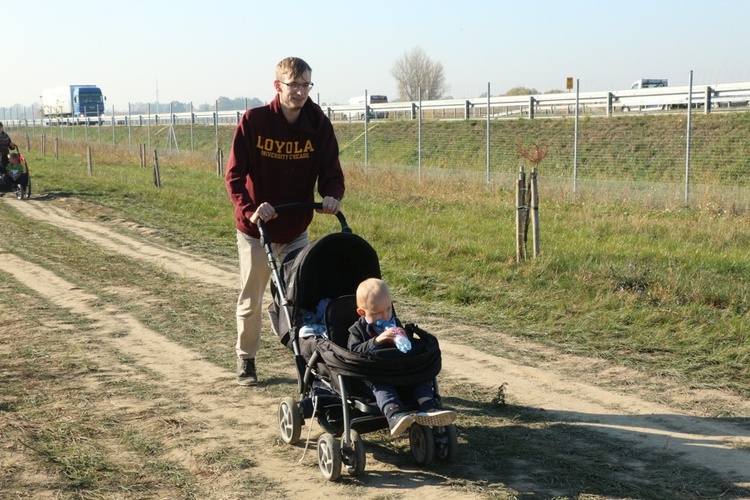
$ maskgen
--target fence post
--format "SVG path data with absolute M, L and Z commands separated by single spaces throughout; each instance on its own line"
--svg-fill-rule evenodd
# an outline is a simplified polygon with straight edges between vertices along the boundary
M 486 129 L 486 183 L 490 184 L 490 173 L 491 151 L 491 120 L 490 116 L 491 94 L 491 84 L 489 81 L 487 84 L 487 106 Z
M 692 101 L 693 79 L 693 70 L 690 70 L 689 77 L 688 105 L 687 114 L 686 149 L 685 185 L 684 192 L 685 200 L 685 205 L 689 207 L 690 187 L 689 181 L 690 173 L 690 160 L 691 138 L 692 110 Z
M 222 178 L 223 176 L 223 152 L 221 148 L 218 148 L 216 157 L 217 159 L 217 177 Z
M 31 151 L 30 142 L 30 138 L 28 134 L 26 134 L 25 137 L 26 145 L 26 149 L 27 151 Z
M 153 153 L 154 163 L 154 183 L 157 188 L 161 188 L 161 184 L 159 167 L 158 160 L 157 150 L 155 148 Z
M 216 100 L 215 103 L 214 121 L 215 135 L 215 149 L 218 150 L 219 146 L 219 130 L 218 123 L 219 119 L 218 110 L 218 100 Z
M 113 104 L 112 109 L 112 123 L 111 121 L 112 129 L 112 143 L 113 147 L 116 146 L 115 124 L 115 108 Z
M 59 138 L 57 137 L 55 137 L 55 160 L 57 161 L 59 158 Z
M 193 151 L 194 149 L 194 128 L 195 116 L 193 108 L 193 104 L 191 101 L 190 106 L 190 150 Z
M 91 176 L 93 175 L 92 154 L 91 146 L 87 146 L 87 163 L 88 175 Z
M 573 170 L 573 193 L 575 197 L 577 195 L 578 179 L 578 138 L 579 116 L 579 98 L 580 94 L 579 89 L 579 79 L 576 79 L 576 95 L 575 104 L 574 127 L 574 147 Z
M 531 203 L 530 201 L 531 214 L 533 251 L 533 257 L 536 258 L 540 253 L 540 236 L 538 206 L 539 202 L 538 197 L 537 170 L 536 166 L 532 168 L 530 186 Z
M 533 96 L 529 96 L 529 119 L 533 119 L 534 117 L 535 111 L 534 106 L 535 108 L 535 100 Z
M 526 218 L 525 195 L 525 172 L 522 166 L 519 172 L 519 177 L 516 184 L 516 262 L 522 262 L 525 258 L 525 222 Z
M 711 101 L 713 90 L 710 86 L 707 86 L 705 90 L 705 99 L 704 114 L 709 114 L 711 111 Z
M 42 156 L 45 156 L 46 154 L 46 136 L 45 134 L 41 134 L 41 152 Z

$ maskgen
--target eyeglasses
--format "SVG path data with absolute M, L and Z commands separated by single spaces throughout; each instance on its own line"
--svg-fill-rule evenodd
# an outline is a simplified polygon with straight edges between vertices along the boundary
M 315 85 L 311 82 L 301 84 L 296 82 L 278 82 L 287 86 L 293 91 L 301 90 L 308 91 Z

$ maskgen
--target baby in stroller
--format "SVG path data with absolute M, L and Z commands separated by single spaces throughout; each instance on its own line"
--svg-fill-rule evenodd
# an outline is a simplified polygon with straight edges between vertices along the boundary
M 432 384 L 428 381 L 397 388 L 389 384 L 364 380 L 365 385 L 371 390 L 380 409 L 387 418 L 391 436 L 396 437 L 408 429 L 416 421 L 419 425 L 432 426 L 445 426 L 455 422 L 456 412 L 441 407 L 434 397 Z M 396 343 L 399 336 L 409 336 L 393 312 L 391 292 L 387 284 L 381 279 L 371 278 L 361 282 L 356 291 L 357 313 L 360 317 L 349 329 L 348 348 L 355 352 L 363 353 Z M 399 394 L 405 394 L 419 405 L 415 416 L 407 412 Z M 377 327 L 379 321 L 397 325 L 386 328 L 380 333 Z
M 299 441 L 305 420 L 310 419 L 308 438 L 313 428 L 312 421 L 317 420 L 325 432 L 317 438 L 318 463 L 323 476 L 334 482 L 340 475 L 343 464 L 350 475 L 357 476 L 365 471 L 366 454 L 361 434 L 387 429 L 395 436 L 407 430 L 412 455 L 419 465 L 427 466 L 436 458 L 449 462 L 454 460 L 458 446 L 455 412 L 441 408 L 437 376 L 442 368 L 438 338 L 410 323 L 402 325 L 394 315 L 390 291 L 380 279 L 381 273 L 377 252 L 367 241 L 351 232 L 343 215 L 340 211 L 337 215 L 342 231 L 325 235 L 296 252 L 287 255 L 279 267 L 262 222 L 259 228 L 272 272 L 273 301 L 268 308 L 272 327 L 282 343 L 294 353 L 298 397 L 284 396 L 278 406 L 278 423 L 282 441 L 293 446 Z M 397 327 L 376 336 L 368 327 L 368 317 L 370 321 L 394 320 Z M 412 344 L 407 354 L 391 343 L 404 331 Z M 277 212 L 303 208 L 319 208 L 320 203 L 301 203 L 276 206 Z M 357 289 L 362 288 L 361 302 L 357 302 Z
M 27 164 L 23 156 L 17 152 L 13 152 L 8 155 L 9 162 L 7 166 L 4 165 L 0 167 L 0 197 L 6 192 L 15 192 L 19 199 L 28 198 L 30 194 L 30 183 Z

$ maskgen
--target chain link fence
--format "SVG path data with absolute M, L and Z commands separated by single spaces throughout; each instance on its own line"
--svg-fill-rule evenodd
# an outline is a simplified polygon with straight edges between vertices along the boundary
M 688 128 L 688 109 L 668 112 L 618 114 L 614 116 L 587 114 L 576 121 L 571 114 L 537 119 L 498 117 L 497 113 L 478 115 L 470 119 L 430 114 L 429 118 L 391 116 L 387 119 L 334 122 L 344 166 L 373 169 L 396 168 L 413 172 L 418 179 L 424 176 L 448 176 L 503 189 L 512 189 L 520 168 L 531 166 L 520 154 L 520 149 L 540 146 L 547 154 L 538 166 L 540 189 L 546 196 L 554 195 L 572 200 L 593 199 L 639 203 L 660 208 L 676 208 L 687 205 L 730 211 L 747 211 L 750 207 L 750 144 L 746 136 L 750 126 L 750 112 L 744 109 L 708 114 L 692 112 Z M 170 124 L 168 117 L 165 123 L 128 124 L 81 126 L 10 125 L 5 128 L 23 148 L 22 137 L 56 137 L 61 140 L 133 148 L 139 143 L 147 144 L 149 149 L 161 149 L 167 155 L 201 151 L 218 158 L 230 150 L 233 122 L 200 125 Z
M 424 121 L 393 121 L 373 120 L 365 124 L 335 124 L 343 162 L 368 168 L 397 167 L 413 171 L 416 176 L 452 175 L 511 189 L 521 167 L 532 166 L 520 155 L 520 150 L 538 146 L 547 153 L 539 165 L 540 188 L 570 199 L 591 198 L 637 202 L 665 208 L 684 206 L 714 206 L 719 210 L 747 210 L 750 206 L 750 143 L 746 137 L 750 124 L 750 114 L 746 111 L 707 115 L 693 113 L 688 134 L 688 111 L 678 113 L 634 114 L 614 117 L 586 116 L 579 120 L 577 135 L 573 117 L 547 119 Z

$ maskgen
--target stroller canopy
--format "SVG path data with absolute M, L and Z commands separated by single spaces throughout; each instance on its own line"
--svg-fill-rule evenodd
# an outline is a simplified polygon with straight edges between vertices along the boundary
M 292 324 L 286 325 L 285 316 L 280 311 L 281 306 L 278 291 L 274 291 L 274 306 L 278 323 L 274 329 L 284 345 L 289 345 L 301 309 L 308 311 L 314 311 L 321 300 L 337 298 L 343 295 L 354 294 L 359 284 L 367 278 L 381 278 L 381 273 L 377 253 L 369 243 L 357 234 L 339 232 L 329 234 L 309 244 L 297 253 L 288 255 L 283 264 L 281 271 Z

